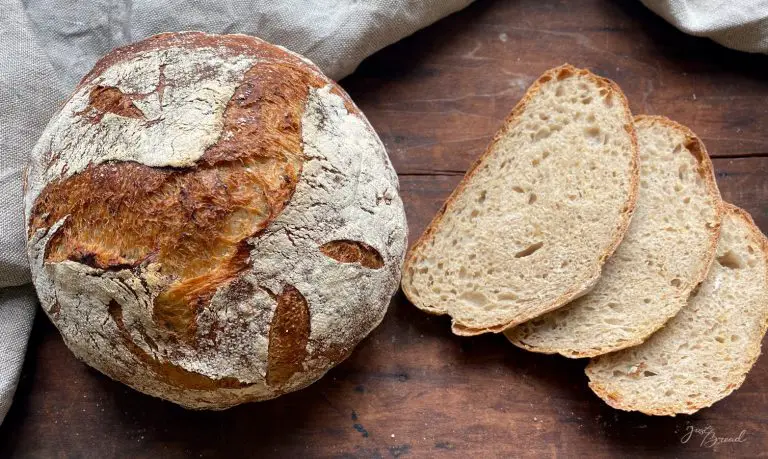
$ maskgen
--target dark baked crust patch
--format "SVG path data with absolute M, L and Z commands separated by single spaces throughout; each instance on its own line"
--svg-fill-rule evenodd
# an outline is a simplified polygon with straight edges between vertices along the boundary
M 320 251 L 327 256 L 340 262 L 345 263 L 357 263 L 364 267 L 374 269 L 378 269 L 384 266 L 384 262 L 382 257 L 378 251 L 369 245 L 359 241 L 341 240 L 336 240 L 324 244 L 320 247 Z
M 292 63 L 259 63 L 247 71 L 224 111 L 224 124 L 218 142 L 208 148 L 194 168 L 156 168 L 133 162 L 111 162 L 88 166 L 83 172 L 46 186 L 35 202 L 29 227 L 31 233 L 40 228 L 49 227 L 65 216 L 69 218 L 49 244 L 46 262 L 70 260 L 107 270 L 132 268 L 151 263 L 159 264 L 159 274 L 167 280 L 167 286 L 155 300 L 154 315 L 156 322 L 187 340 L 194 336 L 196 312 L 206 305 L 219 286 L 230 281 L 248 266 L 248 248 L 245 240 L 265 228 L 287 205 L 299 179 L 303 161 L 301 119 L 309 88 L 323 86 L 328 82 L 319 75 Z M 91 105 L 99 111 L 134 117 L 138 111 L 127 95 L 106 88 L 91 94 Z
M 300 371 L 307 355 L 306 349 L 310 334 L 310 317 L 307 302 L 303 295 L 293 286 L 287 285 L 279 295 L 273 295 L 277 304 L 269 332 L 268 365 L 266 380 L 268 385 L 278 387 L 284 385 L 296 372 Z

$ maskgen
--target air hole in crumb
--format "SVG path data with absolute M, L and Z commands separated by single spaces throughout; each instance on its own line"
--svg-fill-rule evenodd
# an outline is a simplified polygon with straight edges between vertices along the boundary
M 647 304 L 651 303 L 651 299 L 650 298 L 646 298 L 642 301 L 646 304 Z
M 505 160 L 500 164 L 500 168 L 505 168 L 508 163 L 508 162 L 509 161 Z
M 514 186 L 513 188 L 512 186 L 513 191 L 517 192 L 518 193 L 524 193 L 524 189 L 522 187 L 518 186 Z
M 614 377 L 619 377 L 624 376 L 624 373 L 618 370 L 613 370 L 612 375 Z
M 604 101 L 605 105 L 610 108 L 611 107 L 613 107 L 613 94 L 610 92 L 608 92 L 605 96 Z
M 592 127 L 585 128 L 584 132 L 587 137 L 587 140 L 590 145 L 595 146 L 599 145 L 602 141 L 601 136 L 601 129 L 597 126 L 590 126 Z
M 472 291 L 468 291 L 461 294 L 457 299 L 462 300 L 466 303 L 473 306 L 478 307 L 482 306 L 488 303 L 488 299 L 483 293 L 479 292 Z
M 540 160 L 538 159 L 533 159 L 531 162 L 532 165 L 534 166 L 538 166 L 540 164 Z
M 728 251 L 717 258 L 717 262 L 722 266 L 726 268 L 733 269 L 740 269 L 744 267 L 744 263 L 738 255 L 732 251 Z
M 683 203 L 688 204 L 690 203 L 691 199 L 690 197 L 686 197 L 684 198 L 683 199 Z
M 537 131 L 531 138 L 535 141 L 539 141 L 547 138 L 551 135 L 551 131 L 547 128 L 542 128 Z
M 479 214 L 479 210 L 475 209 L 470 213 L 470 217 L 473 218 L 477 217 Z
M 539 116 L 540 119 L 545 121 L 550 119 L 549 115 L 548 115 L 544 113 L 540 113 Z
M 592 102 L 592 97 L 586 97 L 581 100 L 582 104 L 588 104 Z
M 652 371 L 647 370 L 643 372 L 643 376 L 646 377 L 658 376 L 656 375 L 658 374 Z
M 681 280 L 677 278 L 675 278 L 670 281 L 670 285 L 671 285 L 674 287 L 679 287 L 681 284 Z
M 731 335 L 730 338 L 731 342 L 735 342 L 739 340 L 739 336 L 735 335 Z
M 533 193 L 531 193 L 529 197 L 528 204 L 530 205 L 535 203 L 537 199 L 537 195 Z
M 556 89 L 555 94 L 556 97 L 560 97 L 564 94 L 564 90 L 562 86 L 558 86 Z
M 724 343 L 725 342 L 725 338 L 721 336 L 717 336 L 715 339 L 716 341 L 720 343 Z
M 487 194 L 488 193 L 484 190 L 482 191 L 481 191 L 477 199 L 477 203 L 482 203 L 485 201 Z
M 682 150 L 682 145 L 678 144 L 673 150 L 672 154 L 677 154 L 681 152 Z
M 542 159 L 546 159 L 548 156 L 549 158 L 550 152 L 546 151 L 542 153 Z
M 526 257 L 531 255 L 540 249 L 544 244 L 543 242 L 539 242 L 531 245 L 519 252 L 514 255 L 515 258 L 521 258 Z
M 511 293 L 502 293 L 497 296 L 498 301 L 516 301 L 518 298 L 517 294 Z
M 592 127 L 585 128 L 585 134 L 591 137 L 596 137 L 600 135 L 600 128 L 597 126 L 590 126 Z

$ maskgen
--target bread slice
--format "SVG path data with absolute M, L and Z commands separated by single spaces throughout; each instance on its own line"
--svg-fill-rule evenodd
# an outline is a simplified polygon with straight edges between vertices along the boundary
M 631 114 L 622 91 L 613 82 L 565 64 L 547 72 L 536 81 L 514 109 L 485 152 L 467 174 L 407 256 L 402 283 L 405 294 L 418 307 L 430 313 L 452 316 L 454 334 L 465 335 L 498 332 L 559 307 L 592 288 L 606 259 L 612 254 L 626 232 L 634 206 L 638 180 L 637 147 Z
M 720 229 L 722 202 L 714 177 L 712 165 L 703 144 L 689 129 L 663 117 L 640 116 L 635 119 L 640 159 L 640 185 L 636 209 L 627 235 L 605 266 L 601 277 L 593 290 L 566 306 L 506 331 L 507 337 L 517 346 L 536 352 L 561 354 L 573 358 L 594 356 L 640 344 L 684 307 L 692 290 L 704 279 L 714 256 Z
M 768 242 L 746 212 L 727 203 L 716 258 L 706 279 L 687 305 L 662 329 L 641 345 L 593 359 L 586 369 L 592 390 L 612 407 L 655 415 L 690 414 L 723 398 L 740 386 L 759 355 L 768 317 Z

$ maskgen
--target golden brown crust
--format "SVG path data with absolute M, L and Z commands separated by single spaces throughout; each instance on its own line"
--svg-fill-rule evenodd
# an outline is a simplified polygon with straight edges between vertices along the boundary
M 406 296 L 414 305 L 427 312 L 438 315 L 447 314 L 425 308 L 418 304 L 418 299 L 410 291 L 407 276 L 415 255 L 432 236 L 442 219 L 445 212 L 463 191 L 478 168 L 491 153 L 493 147 L 507 132 L 509 128 L 526 108 L 528 103 L 539 91 L 543 84 L 553 79 L 561 80 L 574 75 L 586 76 L 607 91 L 604 97 L 618 97 L 629 122 L 624 127 L 630 135 L 632 148 L 631 159 L 630 192 L 614 239 L 600 257 L 600 262 L 592 280 L 597 279 L 602 266 L 610 255 L 616 250 L 628 228 L 630 220 L 636 204 L 639 175 L 637 137 L 633 127 L 632 118 L 627 99 L 617 84 L 610 80 L 598 76 L 585 69 L 578 69 L 566 63 L 546 72 L 534 82 L 503 122 L 502 127 L 493 138 L 483 154 L 475 161 L 420 237 L 409 250 L 405 260 L 402 287 Z M 510 322 L 491 327 L 479 328 L 467 327 L 454 321 L 452 323 L 452 331 L 459 336 L 472 336 L 490 332 L 497 333 L 562 306 L 588 289 L 593 282 L 588 282 L 582 285 L 575 286 L 530 317 L 520 317 Z
M 357 263 L 364 267 L 374 269 L 378 269 L 384 266 L 383 259 L 377 250 L 366 244 L 358 241 L 342 240 L 336 240 L 324 244 L 320 247 L 320 251 L 331 258 L 343 263 Z
M 184 337 L 193 336 L 196 313 L 223 283 L 229 282 L 247 266 L 248 251 L 244 241 L 267 226 L 282 210 L 290 199 L 300 175 L 303 159 L 301 133 L 301 117 L 309 88 L 324 86 L 326 80 L 295 65 L 265 63 L 255 66 L 247 72 L 225 109 L 222 133 L 218 142 L 208 148 L 195 168 L 155 168 L 132 162 L 103 163 L 89 166 L 81 173 L 46 186 L 35 202 L 29 227 L 30 233 L 42 227 L 48 227 L 66 215 L 68 219 L 49 246 L 46 261 L 55 262 L 68 259 L 102 269 L 121 269 L 145 263 L 159 263 L 161 275 L 169 279 L 169 286 L 155 300 L 154 317 L 158 322 Z M 119 114 L 135 109 L 128 95 L 107 88 L 91 92 L 90 106 L 100 114 L 104 110 Z
M 306 299 L 295 287 L 289 285 L 278 295 L 273 295 L 277 303 L 269 334 L 268 365 L 266 379 L 270 386 L 280 387 L 286 383 L 295 373 L 300 371 L 307 354 L 307 345 L 310 334 L 310 320 L 309 311 Z
M 159 35 L 110 53 L 83 79 L 70 104 L 64 106 L 39 141 L 33 157 L 27 206 L 30 257 L 40 298 L 73 352 L 87 363 L 137 389 L 194 408 L 222 408 L 243 402 L 268 398 L 308 385 L 349 354 L 357 343 L 380 322 L 398 280 L 405 243 L 404 213 L 397 192 L 397 181 L 380 140 L 349 96 L 304 58 L 250 36 L 213 36 L 191 32 Z M 332 308 L 322 303 L 329 288 L 341 292 Z M 385 204 L 368 207 L 369 192 L 388 197 Z M 82 329 L 98 328 L 99 340 L 80 339 Z M 303 173 L 305 143 L 314 165 L 323 164 Z M 317 250 L 331 233 L 340 238 Z M 60 133 L 67 142 L 55 141 Z
M 158 168 L 132 162 L 111 162 L 92 165 L 65 180 L 49 183 L 37 197 L 30 217 L 29 234 L 52 225 L 66 215 L 67 220 L 48 245 L 46 262 L 70 260 L 104 270 L 132 269 L 156 263 L 168 284 L 154 301 L 153 321 L 187 342 L 194 337 L 197 313 L 207 304 L 221 285 L 234 281 L 249 264 L 249 247 L 245 241 L 266 227 L 286 207 L 300 177 L 303 162 L 301 120 L 310 87 L 319 88 L 331 83 L 317 68 L 297 56 L 248 36 L 216 36 L 192 32 L 161 34 L 141 42 L 118 49 L 102 58 L 79 85 L 87 84 L 109 67 L 143 52 L 177 46 L 188 48 L 215 47 L 222 53 L 269 59 L 248 70 L 224 110 L 224 124 L 218 141 L 208 149 L 193 168 Z M 309 332 L 309 312 L 303 296 L 291 285 L 275 298 L 278 303 L 270 335 L 268 384 L 284 384 L 300 367 Z M 135 343 L 123 324 L 117 303 L 113 302 L 109 310 L 127 347 L 159 377 L 178 387 L 205 390 L 231 386 L 237 381 L 215 380 L 151 358 Z M 133 102 L 149 94 L 127 94 L 114 87 L 95 86 L 91 91 L 88 105 L 80 114 L 97 124 L 106 113 L 143 120 L 144 116 Z M 333 92 L 342 97 L 349 112 L 360 116 L 360 112 L 344 91 L 334 85 Z M 154 93 L 181 83 L 166 80 L 161 66 L 161 81 Z M 367 264 L 369 256 L 357 261 Z
M 588 384 L 591 390 L 613 408 L 628 411 L 638 411 L 648 415 L 667 416 L 674 416 L 678 414 L 692 414 L 704 408 L 710 407 L 716 402 L 722 399 L 740 387 L 743 382 L 733 383 L 728 384 L 726 393 L 718 399 L 705 404 L 695 404 L 687 400 L 684 405 L 675 405 L 651 409 L 644 409 L 633 406 L 623 399 L 620 394 L 611 391 L 596 381 L 590 380 Z M 745 222 L 755 241 L 759 243 L 766 263 L 768 263 L 768 239 L 756 225 L 751 215 L 746 211 L 730 203 L 723 201 L 722 206 L 723 216 L 730 214 Z M 756 340 L 749 353 L 750 359 L 743 368 L 743 372 L 736 372 L 740 374 L 746 374 L 756 361 L 761 352 L 762 340 Z M 592 359 L 584 371 L 589 375 L 589 368 L 597 363 L 602 358 L 599 356 Z M 762 337 L 768 328 L 768 319 L 763 325 Z M 765 277 L 766 289 L 768 289 L 768 276 Z

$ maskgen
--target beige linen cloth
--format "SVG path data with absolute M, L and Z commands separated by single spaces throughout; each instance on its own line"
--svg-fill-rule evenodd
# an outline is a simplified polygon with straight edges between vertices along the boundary
M 30 150 L 55 110 L 99 57 L 113 48 L 164 31 L 199 30 L 218 33 L 243 33 L 255 35 L 305 55 L 318 64 L 332 78 L 339 79 L 352 72 L 366 56 L 469 4 L 472 0 L 98 0 L 84 2 L 69 0 L 0 0 L 0 424 L 9 408 L 18 379 L 37 302 L 32 288 L 25 252 L 21 175 Z M 768 49 L 768 1 L 731 0 L 726 2 L 714 0 L 642 0 L 646 5 L 685 32 L 711 38 L 727 46 L 746 51 L 765 53 Z

